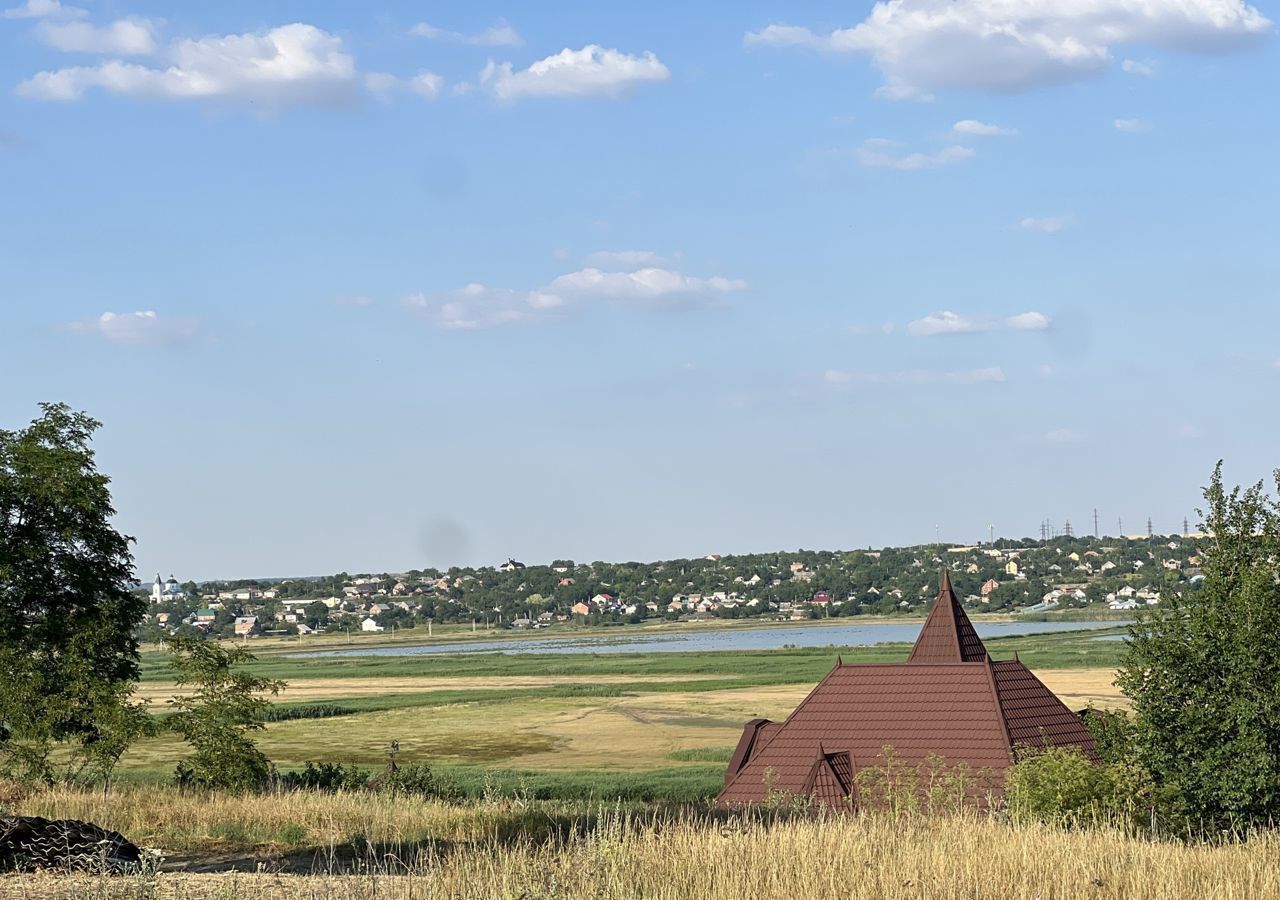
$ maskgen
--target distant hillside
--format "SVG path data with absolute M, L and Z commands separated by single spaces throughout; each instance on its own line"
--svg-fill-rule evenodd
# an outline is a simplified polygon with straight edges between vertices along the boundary
M 548 565 L 524 565 L 515 561 L 492 567 L 411 570 L 407 572 L 348 574 L 278 581 L 240 581 L 186 586 L 187 596 L 156 606 L 152 629 L 168 631 L 185 625 L 217 633 L 232 633 L 239 617 L 242 632 L 295 630 L 299 627 L 412 627 L 430 620 L 438 623 L 482 621 L 530 627 L 572 620 L 593 624 L 636 622 L 649 618 L 801 618 L 921 614 L 935 594 L 939 570 L 945 565 L 964 604 L 974 612 L 1045 611 L 1111 606 L 1131 607 L 1157 602 L 1161 592 L 1193 590 L 1199 581 L 1199 554 L 1204 535 L 1113 538 L 1060 537 L 1048 541 L 1006 540 L 979 546 L 936 545 L 844 551 L 796 551 L 624 563 L 555 561 Z

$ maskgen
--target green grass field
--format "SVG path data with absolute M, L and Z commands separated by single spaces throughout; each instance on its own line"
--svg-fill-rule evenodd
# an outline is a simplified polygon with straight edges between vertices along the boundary
M 762 651 L 541 654 L 480 653 L 406 656 L 351 656 L 299 655 L 296 641 L 250 641 L 256 655 L 253 672 L 290 683 L 275 703 L 276 717 L 256 739 L 281 770 L 300 768 L 308 761 L 348 762 L 376 772 L 385 765 L 390 741 L 399 741 L 401 762 L 430 763 L 469 797 L 482 791 L 556 798 L 698 800 L 714 795 L 721 782 L 722 767 L 746 720 L 759 716 L 782 719 L 841 657 L 847 662 L 904 660 L 910 646 L 792 648 Z M 1074 707 L 1114 699 L 1108 672 L 1120 661 L 1122 642 L 1096 639 L 1105 632 L 1074 632 L 989 639 L 986 644 L 995 658 L 1018 656 Z M 172 735 L 139 741 L 123 758 L 118 774 L 128 782 L 162 782 L 186 750 Z M 141 693 L 160 716 L 174 690 L 164 656 L 151 650 L 144 655 Z M 371 647 L 405 643 L 401 634 L 390 640 L 361 635 L 353 645 Z

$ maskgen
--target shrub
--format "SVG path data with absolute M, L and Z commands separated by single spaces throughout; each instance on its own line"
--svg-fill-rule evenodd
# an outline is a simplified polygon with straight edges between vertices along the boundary
M 273 705 L 267 708 L 263 714 L 262 721 L 269 723 L 298 720 L 323 719 L 357 714 L 358 710 L 334 704 L 314 704 L 301 706 L 281 706 Z
M 328 762 L 318 764 L 308 761 L 302 771 L 285 773 L 279 776 L 278 785 L 287 790 L 312 790 L 326 792 L 353 791 L 365 788 L 369 780 L 368 774 L 354 765 Z
M 889 746 L 885 746 L 877 758 L 877 764 L 864 767 L 854 777 L 860 805 L 873 809 L 881 809 L 896 813 L 920 813 L 931 814 L 956 813 L 976 805 L 989 793 L 992 786 L 989 769 L 983 769 L 976 772 L 966 763 L 950 764 L 938 754 L 930 754 L 923 760 L 912 764 L 904 760 Z
M 1125 761 L 1097 764 L 1073 748 L 1048 747 L 1041 749 L 1020 748 L 1018 761 L 1005 774 L 1005 801 L 1008 812 L 1015 821 L 1035 821 L 1071 824 L 1105 824 L 1139 827 L 1149 820 L 1154 800 L 1150 777 L 1136 763 Z
M 424 797 L 448 800 L 462 799 L 464 793 L 452 781 L 439 777 L 428 765 L 415 763 L 392 768 L 370 783 L 371 787 L 381 792 L 396 794 L 406 794 Z

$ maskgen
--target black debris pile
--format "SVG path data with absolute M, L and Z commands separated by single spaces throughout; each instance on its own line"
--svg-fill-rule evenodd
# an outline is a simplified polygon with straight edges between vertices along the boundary
M 142 866 L 142 854 L 138 847 L 117 832 L 106 830 L 91 823 L 67 819 L 53 820 L 30 816 L 0 817 L 0 871 L 69 870 L 114 873 L 134 872 Z

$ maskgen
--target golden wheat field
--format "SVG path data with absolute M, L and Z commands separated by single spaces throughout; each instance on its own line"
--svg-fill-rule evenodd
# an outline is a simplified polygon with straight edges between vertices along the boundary
M 1072 831 L 1046 826 L 1012 826 L 990 818 L 823 817 L 771 823 L 695 818 L 664 822 L 607 813 L 591 829 L 544 841 L 484 839 L 474 843 L 403 846 L 394 856 L 381 849 L 344 865 L 317 852 L 308 875 L 267 871 L 214 874 L 172 872 L 115 878 L 44 875 L 0 878 L 0 896 L 30 898 L 182 898 L 308 898 L 406 898 L 697 898 L 701 900 L 738 900 L 742 898 L 848 898 L 854 900 L 981 900 L 1098 898 L 1216 900 L 1250 900 L 1280 896 L 1280 840 L 1265 835 L 1240 845 L 1213 847 L 1149 841 L 1107 829 Z

